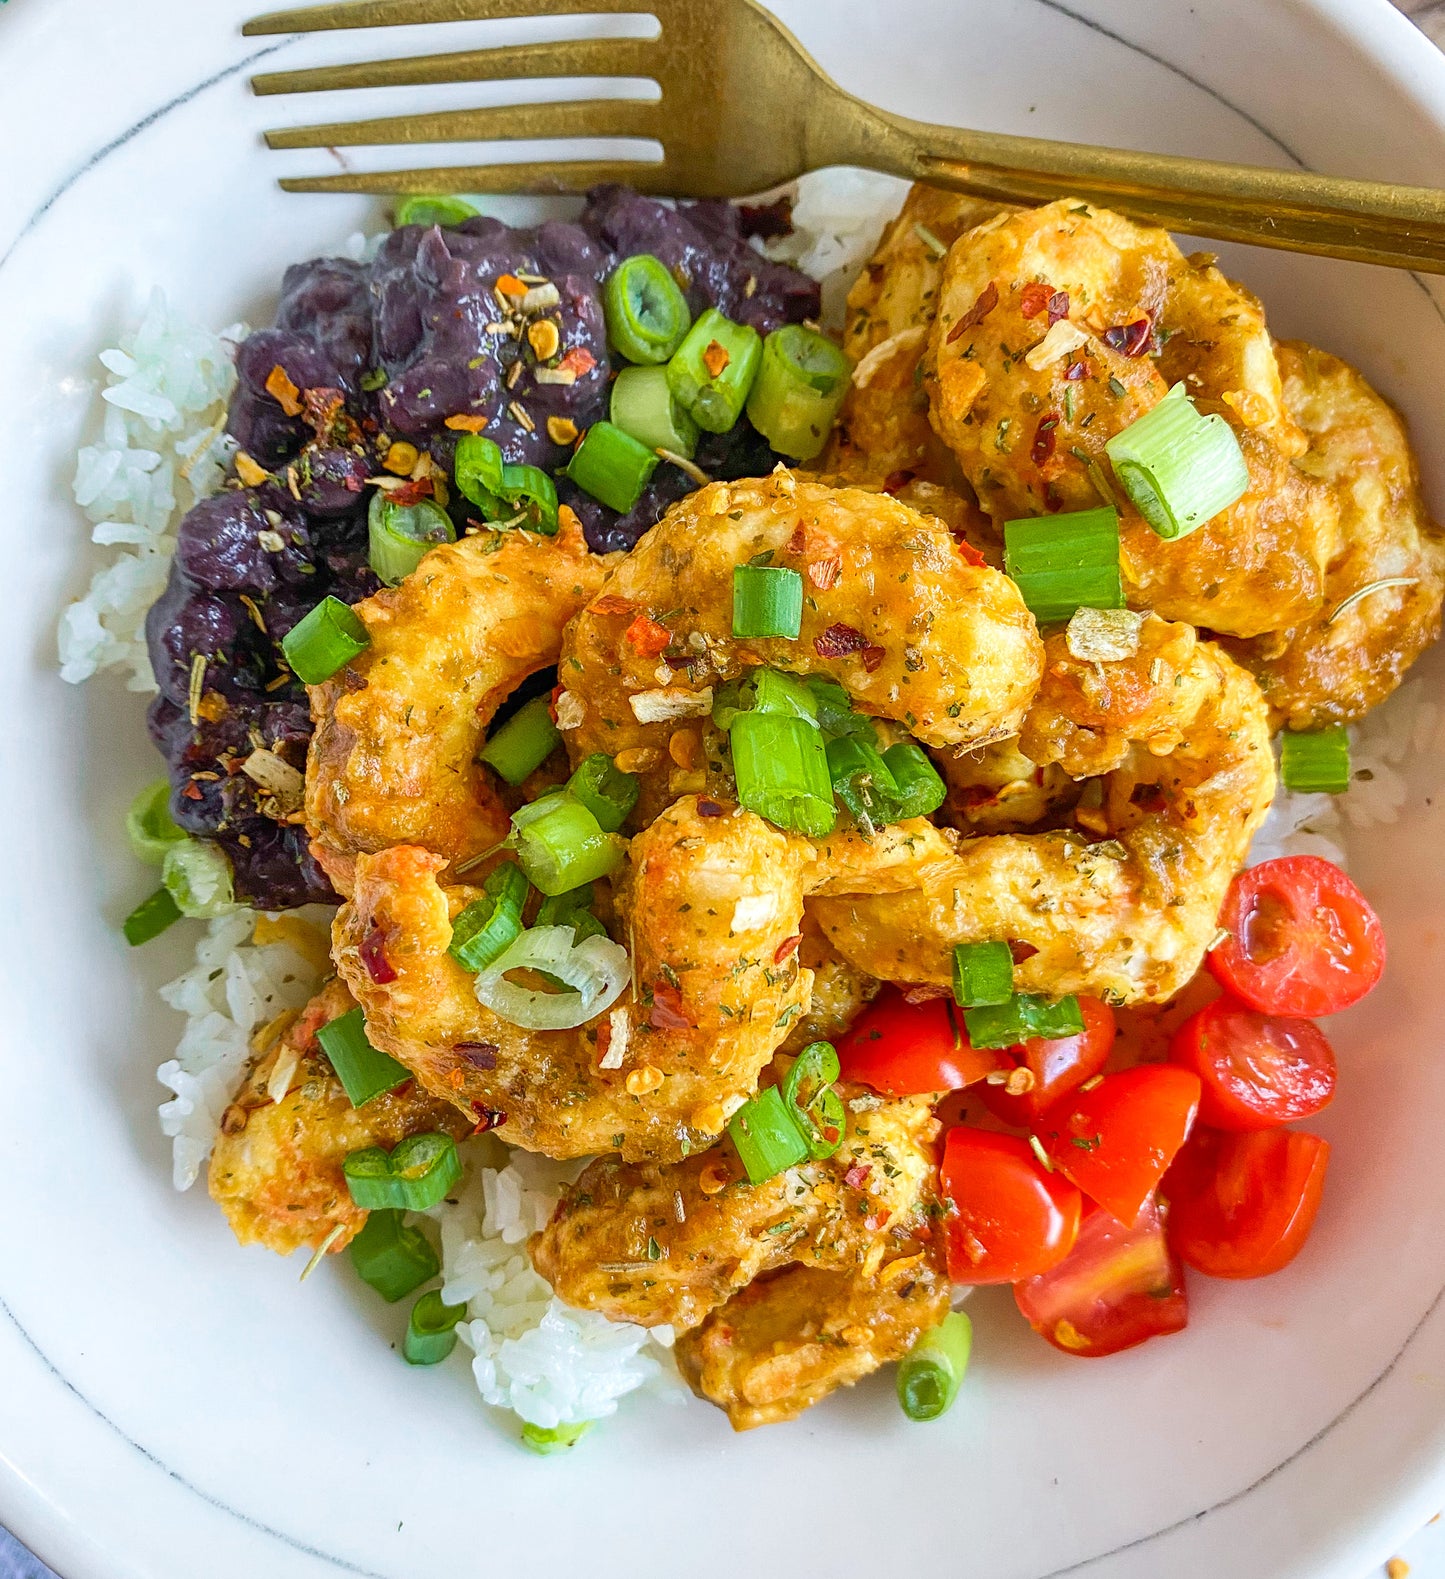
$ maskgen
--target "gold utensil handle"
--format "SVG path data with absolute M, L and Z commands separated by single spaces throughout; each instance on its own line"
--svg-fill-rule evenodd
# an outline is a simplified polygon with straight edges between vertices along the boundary
M 866 113 L 853 127 L 862 144 L 853 152 L 856 162 L 930 184 L 1008 202 L 1033 204 L 1073 197 L 1122 212 L 1133 219 L 1207 237 L 1445 274 L 1445 191 L 1392 184 L 948 128 L 912 121 L 863 106 Z

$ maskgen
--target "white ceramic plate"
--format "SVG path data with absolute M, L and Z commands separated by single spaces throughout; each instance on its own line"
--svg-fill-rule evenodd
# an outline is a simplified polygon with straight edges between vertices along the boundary
M 137 701 L 106 680 L 72 692 L 54 674 L 54 616 L 88 574 L 85 528 L 67 498 L 72 452 L 93 405 L 94 350 L 111 342 L 153 283 L 202 321 L 262 320 L 284 264 L 334 246 L 373 210 L 358 200 L 283 198 L 255 134 L 288 112 L 247 95 L 247 67 L 370 55 L 376 39 L 241 40 L 244 0 L 11 0 L 0 13 L 0 465 L 6 593 L 0 623 L 0 784 L 8 832 L 0 888 L 0 1517 L 70 1579 L 318 1579 L 338 1571 L 402 1579 L 506 1571 L 612 1576 L 927 1572 L 1024 1579 L 1063 1575 L 1355 1579 L 1438 1506 L 1445 1484 L 1445 1177 L 1436 1160 L 1445 1093 L 1437 983 L 1442 979 L 1440 760 L 1416 762 L 1407 814 L 1354 857 L 1391 930 L 1391 972 L 1369 1005 L 1336 1024 L 1345 1079 L 1324 1127 L 1337 1147 L 1324 1213 L 1308 1251 L 1281 1276 L 1239 1287 L 1195 1279 L 1188 1333 L 1103 1363 L 1070 1361 L 1033 1339 L 1004 1297 L 979 1296 L 974 1367 L 963 1403 L 940 1425 L 907 1425 L 883 1380 L 834 1399 L 793 1425 L 735 1438 L 714 1409 L 631 1405 L 565 1462 L 520 1454 L 478 1403 L 459 1361 L 422 1373 L 397 1363 L 391 1315 L 337 1267 L 299 1287 L 296 1265 L 237 1247 L 204 1194 L 173 1195 L 151 1073 L 178 1029 L 153 996 L 187 946 L 173 937 L 131 957 L 115 930 L 139 880 L 116 832 L 129 793 L 156 772 Z M 778 9 L 841 82 L 889 107 L 940 120 L 1428 183 L 1445 171 L 1445 63 L 1381 0 L 779 0 Z M 1308 336 L 1356 361 L 1410 413 L 1438 506 L 1443 503 L 1445 288 L 1381 271 L 1241 250 L 1226 261 L 1265 297 L 1277 333 Z M 380 40 L 400 52 L 439 44 L 403 29 Z M 517 39 L 515 26 L 478 24 L 473 38 Z

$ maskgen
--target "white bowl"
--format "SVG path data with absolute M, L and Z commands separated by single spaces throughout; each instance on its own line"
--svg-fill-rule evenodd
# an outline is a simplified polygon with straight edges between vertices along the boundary
M 1442 969 L 1440 755 L 1415 760 L 1401 821 L 1356 844 L 1353 867 L 1384 913 L 1393 955 L 1382 991 L 1332 1027 L 1342 1053 L 1342 1092 L 1323 1127 L 1337 1148 L 1323 1215 L 1307 1252 L 1280 1276 L 1239 1286 L 1194 1279 L 1188 1333 L 1101 1363 L 1069 1360 L 1032 1338 L 1005 1295 L 979 1295 L 974 1368 L 961 1404 L 939 1425 L 908 1425 L 881 1378 L 778 1428 L 734 1438 L 718 1411 L 635 1400 L 564 1462 L 524 1456 L 479 1405 L 458 1360 L 427 1373 L 397 1363 L 393 1317 L 337 1267 L 298 1287 L 298 1265 L 237 1248 L 204 1193 L 173 1194 L 152 1073 L 178 1031 L 153 994 L 189 946 L 172 936 L 132 956 L 116 929 L 141 884 L 117 830 L 130 791 L 156 773 L 137 700 L 106 679 L 74 692 L 55 675 L 53 621 L 90 570 L 84 524 L 67 499 L 72 452 L 93 411 L 95 361 L 154 283 L 203 322 L 262 321 L 284 264 L 334 246 L 375 210 L 360 200 L 283 197 L 272 184 L 283 168 L 329 168 L 330 155 L 268 156 L 256 139 L 263 125 L 332 115 L 333 105 L 254 102 L 244 84 L 252 60 L 282 65 L 442 46 L 435 33 L 243 41 L 246 0 L 14 0 L 1 11 L 0 448 L 8 587 L 0 631 L 5 703 L 0 753 L 9 849 L 0 871 L 0 1517 L 69 1578 L 238 1579 L 527 1571 L 606 1576 L 934 1572 L 1020 1579 L 1059 1575 L 1356 1579 L 1445 1496 L 1445 1174 L 1437 1160 L 1445 1091 L 1436 972 Z M 1445 62 L 1382 0 L 779 0 L 778 9 L 841 82 L 891 108 L 938 120 L 1424 183 L 1445 172 Z M 1443 504 L 1445 295 L 1439 284 L 1381 270 L 1226 248 L 1228 266 L 1263 294 L 1277 333 L 1308 337 L 1358 363 L 1409 413 L 1436 499 Z M 479 24 L 473 37 L 519 38 L 515 25 Z

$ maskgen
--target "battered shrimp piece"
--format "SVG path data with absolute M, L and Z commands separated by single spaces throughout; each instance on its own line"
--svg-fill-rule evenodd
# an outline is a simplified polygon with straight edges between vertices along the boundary
M 241 1244 L 259 1243 L 283 1255 L 303 1246 L 317 1247 L 339 1228 L 328 1249 L 341 1251 L 363 1226 L 367 1213 L 353 1204 L 342 1171 L 349 1152 L 377 1145 L 390 1149 L 408 1135 L 437 1131 L 459 1136 L 469 1129 L 454 1110 L 411 1085 L 354 1108 L 316 1042 L 316 1030 L 355 1007 L 343 984 L 333 980 L 316 996 L 268 1053 L 250 1066 L 224 1119 L 209 1166 L 208 1187 Z
M 874 254 L 849 292 L 843 344 L 855 367 L 853 381 L 825 455 L 825 466 L 853 478 L 884 478 L 904 472 L 936 483 L 957 486 L 958 466 L 929 423 L 927 398 L 920 380 L 920 365 L 936 312 L 946 250 L 960 234 L 1002 212 L 998 204 L 914 184 L 897 218 L 887 227 Z
M 1131 658 L 1101 664 L 1072 657 L 1064 633 L 1049 640 L 1045 679 L 1019 742 L 1026 756 L 1040 764 L 1058 763 L 1072 778 L 1108 774 L 1101 812 L 1108 838 L 1090 844 L 1075 832 L 997 835 L 956 842 L 951 861 L 930 850 L 924 880 L 910 892 L 813 898 L 812 912 L 839 951 L 861 969 L 885 979 L 948 985 L 954 944 L 1003 938 L 1038 950 L 1015 967 L 1017 990 L 1055 996 L 1085 992 L 1118 1003 L 1167 1000 L 1195 974 L 1214 931 L 1220 901 L 1273 797 L 1275 779 L 1266 708 L 1250 676 L 1191 628 L 1150 617 L 1141 627 L 1139 651 Z
M 842 684 L 861 711 L 895 720 L 928 744 L 956 746 L 1015 731 L 1039 681 L 1042 649 L 1034 621 L 1012 581 L 962 552 L 944 525 L 884 494 L 853 488 L 831 489 L 780 469 L 766 480 L 712 484 L 672 507 L 569 625 L 564 642 L 558 715 L 573 762 L 601 750 L 646 774 L 639 816 L 645 823 L 670 798 L 669 751 L 673 735 L 707 717 L 715 686 L 760 663 L 795 672 L 827 674 Z M 733 570 L 761 558 L 803 573 L 804 601 L 800 638 L 740 639 L 732 636 Z
M 552 539 L 518 531 L 480 534 L 430 551 L 413 575 L 354 606 L 372 641 L 368 648 L 310 694 L 315 725 L 306 774 L 306 821 L 319 857 L 334 880 L 349 881 L 349 857 L 402 844 L 418 845 L 457 863 L 493 847 L 508 834 L 508 814 L 487 769 L 475 761 L 495 709 L 524 678 L 557 660 L 563 625 L 600 585 L 609 561 L 589 555 L 579 527 L 571 521 Z
M 750 1284 L 700 1326 L 682 1335 L 674 1350 L 679 1370 L 694 1392 L 724 1409 L 735 1431 L 792 1419 L 839 1387 L 852 1385 L 887 1362 L 903 1358 L 921 1333 L 935 1326 L 949 1313 L 950 1286 L 937 1245 L 931 1241 L 912 1253 L 888 1259 L 873 1276 L 796 1266 Z
M 751 1185 L 730 1143 L 668 1166 L 638 1166 L 607 1157 L 592 1162 L 563 1198 L 547 1228 L 530 1242 L 533 1264 L 564 1301 L 620 1321 L 691 1328 L 757 1277 L 794 1263 L 873 1276 L 887 1256 L 916 1249 L 914 1238 L 935 1199 L 937 1122 L 925 1098 L 883 1101 L 855 1087 L 844 1087 L 849 1109 L 846 1137 L 838 1152 L 824 1161 L 806 1163 L 759 1185 Z
M 1422 499 L 1416 460 L 1401 417 L 1353 368 L 1329 354 L 1298 342 L 1277 346 L 1287 408 L 1309 437 L 1310 449 L 1299 463 L 1301 469 L 1332 488 L 1340 505 L 1340 544 L 1327 569 L 1324 606 L 1304 623 L 1231 649 L 1259 680 L 1276 724 L 1304 730 L 1359 718 L 1393 692 L 1410 665 L 1439 634 L 1442 592 L 1445 588 L 1445 544 Z
M 1039 766 L 1024 755 L 1016 738 L 962 753 L 934 752 L 934 760 L 949 790 L 942 814 L 952 827 L 969 834 L 1022 830 L 1063 814 L 1078 801 L 1081 787 L 1056 764 Z
M 814 975 L 808 1009 L 795 1023 L 779 1049 L 781 1053 L 795 1055 L 812 1042 L 833 1039 L 842 1034 L 877 992 L 881 984 L 855 967 L 835 950 L 805 908 L 798 954 L 800 963 Z
M 965 234 L 949 252 L 940 307 L 924 365 L 931 419 L 995 522 L 1117 502 L 1121 508 L 1121 564 L 1130 604 L 1226 633 L 1249 636 L 1290 626 L 1318 609 L 1338 518 L 1331 491 L 1290 464 L 1307 442 L 1284 406 L 1278 366 L 1258 301 L 1219 273 L 1205 254 L 1186 260 L 1165 231 L 1135 225 L 1115 214 L 1063 201 L 1030 211 L 1005 214 Z M 1156 405 L 1179 380 L 1202 411 L 1221 413 L 1236 431 L 1251 480 L 1242 500 L 1184 539 L 1161 540 L 1113 487 L 1104 443 Z
M 802 918 L 802 875 L 812 848 L 737 807 L 706 816 L 695 798 L 684 798 L 632 840 L 628 864 L 614 881 L 621 918 L 618 935 L 631 940 L 633 984 L 613 1008 L 574 1030 L 538 1031 L 515 1026 L 479 1003 L 471 976 L 447 953 L 454 918 L 478 893 L 466 885 L 439 887 L 442 857 L 404 846 L 357 859 L 354 897 L 337 915 L 332 948 L 339 972 L 364 1009 L 371 1041 L 411 1069 L 424 1087 L 517 1145 L 563 1159 L 617 1150 L 625 1158 L 675 1158 L 708 1143 L 755 1086 L 759 1074 L 808 1002 L 812 973 L 798 963 L 793 945 Z M 378 983 L 362 959 L 362 944 L 370 937 L 381 948 L 394 979 Z

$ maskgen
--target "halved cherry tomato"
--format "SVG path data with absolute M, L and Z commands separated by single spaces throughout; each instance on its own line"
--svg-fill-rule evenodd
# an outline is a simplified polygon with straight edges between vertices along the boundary
M 1078 1000 L 1084 1021 L 1084 1032 L 1059 1039 L 1031 1039 L 1004 1050 L 1017 1066 L 1028 1070 L 1034 1077 L 1034 1085 L 1025 1093 L 1011 1096 L 1002 1085 L 987 1084 L 979 1090 L 990 1111 L 1002 1122 L 1029 1129 L 1054 1102 L 1099 1071 L 1107 1060 L 1117 1034 L 1114 1011 L 1098 999 L 1083 997 Z
M 1172 1245 L 1187 1264 L 1212 1277 L 1255 1278 L 1278 1271 L 1298 1255 L 1312 1227 L 1320 1204 L 1330 1149 L 1325 1139 L 1306 1132 L 1279 1129 L 1234 1134 L 1201 1128 L 1178 1156 L 1163 1186 L 1171 1207 L 1169 1230 Z
M 954 1281 L 973 1284 L 1010 1282 L 1042 1273 L 1066 1257 L 1077 1236 L 1082 1208 L 1080 1193 L 1069 1181 L 1044 1171 L 1026 1142 L 1017 1137 L 960 1126 L 948 1131 L 941 1170 L 942 1192 L 955 1208 L 945 1219 L 949 1273 Z
M 1165 1237 L 1165 1208 L 1152 1196 L 1127 1228 L 1102 1208 L 1091 1207 L 1084 1217 L 1075 1246 L 1069 1256 L 1051 1270 L 1014 1286 L 1016 1305 L 1038 1333 L 1063 1352 L 1086 1357 L 1100 1357 L 1138 1345 L 1151 1337 L 1181 1331 L 1188 1321 L 1183 1269 Z
M 1322 1031 L 1309 1019 L 1261 1015 L 1226 995 L 1195 1014 L 1180 1027 L 1171 1042 L 1170 1060 L 1198 1074 L 1202 1083 L 1200 1122 L 1217 1128 L 1238 1131 L 1263 1129 L 1313 1116 L 1328 1104 L 1335 1092 L 1336 1064 L 1333 1049 Z
M 1225 988 L 1258 1012 L 1311 1018 L 1343 1010 L 1365 996 L 1377 984 L 1385 965 L 1385 939 L 1378 917 L 1353 882 L 1333 864 L 1315 856 L 1299 855 L 1273 859 L 1239 873 L 1230 886 L 1218 919 L 1230 936 L 1207 956 L 1210 970 Z
M 1008 1062 L 991 1051 L 973 1049 L 961 1020 L 947 999 L 935 998 L 910 1004 L 896 987 L 886 987 L 836 1043 L 842 1080 L 859 1082 L 887 1095 L 900 1096 L 963 1088 Z
M 1201 1087 L 1197 1075 L 1172 1065 L 1143 1065 L 1103 1077 L 1097 1087 L 1070 1095 L 1041 1118 L 1036 1132 L 1055 1167 L 1122 1223 L 1132 1224 L 1189 1133 L 1197 1112 Z

